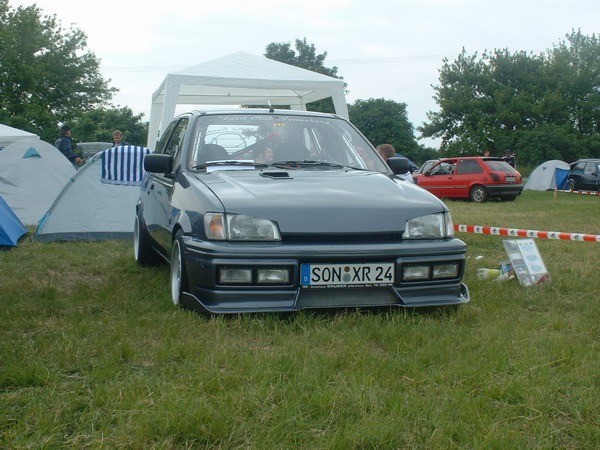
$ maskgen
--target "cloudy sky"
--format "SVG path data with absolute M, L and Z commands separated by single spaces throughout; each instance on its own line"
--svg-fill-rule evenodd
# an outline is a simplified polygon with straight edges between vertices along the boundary
M 167 73 L 240 51 L 262 55 L 267 44 L 274 42 L 293 42 L 297 38 L 306 38 L 321 53 L 327 51 L 326 66 L 335 66 L 348 85 L 348 103 L 357 99 L 384 98 L 406 103 L 410 120 L 416 127 L 426 120 L 426 112 L 437 110 L 431 86 L 436 84 L 443 57 L 453 60 L 463 47 L 470 54 L 498 48 L 539 53 L 554 46 L 575 28 L 587 35 L 600 32 L 600 5 L 597 0 L 505 0 L 501 1 L 469 0 L 303 0 L 289 1 L 257 0 L 186 0 L 154 2 L 133 0 L 106 0 L 95 2 L 76 0 L 9 1 L 12 6 L 36 4 L 48 15 L 56 14 L 65 28 L 73 24 L 88 35 L 88 48 L 100 58 L 102 74 L 120 91 L 113 100 L 115 104 L 129 107 L 136 113 L 145 113 L 144 119 L 149 120 L 151 96 Z

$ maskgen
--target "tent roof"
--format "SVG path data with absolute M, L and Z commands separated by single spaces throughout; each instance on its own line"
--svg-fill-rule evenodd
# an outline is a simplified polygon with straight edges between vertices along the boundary
M 12 143 L 17 141 L 39 139 L 37 135 L 26 131 L 11 127 L 6 125 L 0 124 L 0 147 L 4 147 Z
M 347 106 L 345 100 L 344 81 L 294 66 L 243 52 L 238 52 L 227 56 L 189 67 L 177 73 L 168 74 L 153 95 L 149 135 L 149 146 L 153 145 L 159 130 L 163 130 L 174 116 L 176 104 L 207 105 L 269 105 L 288 105 L 293 109 L 305 109 L 305 104 L 332 96 L 336 112 L 342 116 L 348 118 Z

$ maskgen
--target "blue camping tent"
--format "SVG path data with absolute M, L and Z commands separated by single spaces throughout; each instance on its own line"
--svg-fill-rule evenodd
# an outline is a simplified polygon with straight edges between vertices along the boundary
M 21 236 L 27 233 L 27 229 L 23 225 L 15 214 L 0 195 L 0 246 L 16 246 L 18 241 Z

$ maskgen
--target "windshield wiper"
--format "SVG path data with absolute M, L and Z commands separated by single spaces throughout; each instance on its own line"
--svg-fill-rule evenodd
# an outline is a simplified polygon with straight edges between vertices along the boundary
M 345 165 L 339 163 L 323 161 L 307 160 L 288 160 L 286 161 L 278 161 L 270 163 L 272 166 L 281 167 L 291 168 L 298 167 L 313 167 L 317 168 L 321 167 L 332 168 L 348 168 L 358 170 L 365 170 L 362 169 Z
M 257 168 L 265 168 L 269 165 L 262 163 L 255 163 L 250 161 L 232 160 L 219 160 L 217 161 L 210 161 L 203 163 L 195 165 L 191 168 L 196 169 L 202 169 L 207 167 L 222 166 L 249 166 Z

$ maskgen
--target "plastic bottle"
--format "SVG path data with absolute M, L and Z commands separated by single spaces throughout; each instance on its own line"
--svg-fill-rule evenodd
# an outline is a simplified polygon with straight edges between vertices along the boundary
M 500 276 L 501 272 L 499 269 L 479 268 L 477 271 L 477 278 L 480 279 L 487 279 L 496 278 Z

